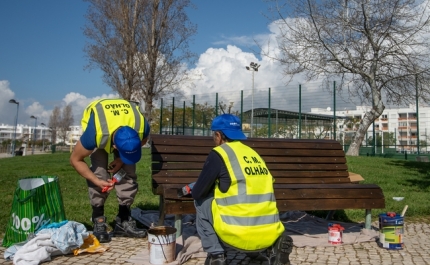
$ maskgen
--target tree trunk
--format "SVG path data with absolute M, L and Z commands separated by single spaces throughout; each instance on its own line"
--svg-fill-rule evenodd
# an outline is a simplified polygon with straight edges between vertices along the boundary
M 360 147 L 363 140 L 369 127 L 376 119 L 380 117 L 383 112 L 385 107 L 381 99 L 380 91 L 376 90 L 373 90 L 373 96 L 374 102 L 376 102 L 370 111 L 366 112 L 362 120 L 359 125 L 358 129 L 352 142 L 346 154 L 350 156 L 358 156 Z

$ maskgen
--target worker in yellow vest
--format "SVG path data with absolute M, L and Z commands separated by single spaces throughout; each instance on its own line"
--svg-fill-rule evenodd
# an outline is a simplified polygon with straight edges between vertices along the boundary
M 273 188 L 274 180 L 264 161 L 256 151 L 239 141 L 247 139 L 242 131 L 240 118 L 230 114 L 223 114 L 214 119 L 211 126 L 215 147 L 209 154 L 202 170 L 192 190 L 192 195 L 195 201 L 196 213 L 196 227 L 202 243 L 203 248 L 208 254 L 205 264 L 218 265 L 226 265 L 225 247 L 231 247 L 249 253 L 259 253 L 268 260 L 270 264 L 290 264 L 289 259 L 293 244 L 291 237 L 285 234 L 284 224 L 280 221 Z
M 135 222 L 131 217 L 130 207 L 133 202 L 138 190 L 136 171 L 136 164 L 141 158 L 141 148 L 146 142 L 151 128 L 141 112 L 137 103 L 121 99 L 100 99 L 89 104 L 84 111 L 81 123 L 83 132 L 72 153 L 70 159 L 71 164 L 79 174 L 87 180 L 90 203 L 92 207 L 92 218 L 94 225 L 93 233 L 101 243 L 110 241 L 110 236 L 107 230 L 106 218 L 104 214 L 104 205 L 110 191 L 115 188 L 117 199 L 119 204 L 118 211 L 115 221 L 114 236 L 146 237 L 146 230 L 137 228 Z M 111 175 L 119 171 L 121 169 L 125 171 L 125 176 L 117 183 L 111 182 Z M 89 167 L 84 159 L 89 156 L 91 163 Z M 113 152 L 113 161 L 109 162 L 109 156 Z

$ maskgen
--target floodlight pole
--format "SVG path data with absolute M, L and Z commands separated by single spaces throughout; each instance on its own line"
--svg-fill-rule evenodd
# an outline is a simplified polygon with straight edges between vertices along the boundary
M 252 71 L 252 95 L 251 112 L 250 130 L 250 137 L 253 137 L 253 126 L 254 108 L 254 73 L 257 72 L 258 72 L 258 68 L 261 66 L 256 63 L 252 62 L 251 61 L 250 66 L 246 66 L 246 69 L 250 71 Z
M 32 155 L 34 155 L 35 144 L 36 140 L 36 131 L 37 121 L 37 117 L 36 117 L 32 115 L 30 118 L 35 119 L 35 125 L 33 138 L 34 140 L 33 139 L 32 151 Z
M 46 131 L 44 129 L 46 125 L 43 123 L 41 123 L 42 129 L 42 151 L 44 152 L 45 151 L 44 146 L 44 139 L 45 135 L 44 131 Z
M 10 102 L 8 103 L 12 103 L 17 105 L 17 110 L 15 120 L 14 134 L 12 146 L 12 156 L 15 156 L 16 137 L 17 125 L 18 116 L 19 102 L 15 101 L 17 100 L 12 99 L 8 101 Z

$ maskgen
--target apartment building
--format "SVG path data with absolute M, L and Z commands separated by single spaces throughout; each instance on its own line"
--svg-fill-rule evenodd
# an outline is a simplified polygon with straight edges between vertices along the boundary
M 416 151 L 418 142 L 419 140 L 420 150 L 424 151 L 430 150 L 429 143 L 430 139 L 428 136 L 430 133 L 430 107 L 422 105 L 418 106 L 418 116 L 417 113 L 416 105 L 411 104 L 406 108 L 386 108 L 380 117 L 375 121 L 374 130 L 376 135 L 380 135 L 383 137 L 390 133 L 394 136 L 395 141 L 394 145 L 398 151 Z M 339 120 L 338 127 L 339 132 L 345 135 L 354 133 L 357 129 L 354 123 L 358 124 L 365 114 L 371 107 L 369 106 L 356 106 L 355 110 L 344 109 L 344 110 L 336 110 L 336 116 L 345 117 L 345 119 Z M 327 114 L 333 114 L 333 111 L 326 109 L 312 108 L 310 113 Z M 373 126 L 371 125 L 368 129 L 368 136 L 373 136 Z
M 16 139 L 25 142 L 36 140 L 45 140 L 51 142 L 52 140 L 52 130 L 48 127 L 40 125 L 35 127 L 21 124 L 18 124 L 16 128 Z M 70 126 L 70 130 L 67 132 L 65 144 L 68 145 L 75 145 L 78 140 L 82 134 L 81 126 Z M 14 140 L 15 126 L 12 125 L 2 124 L 0 126 L 0 142 L 2 142 L 9 139 Z M 57 144 L 62 140 L 57 136 L 56 143 Z

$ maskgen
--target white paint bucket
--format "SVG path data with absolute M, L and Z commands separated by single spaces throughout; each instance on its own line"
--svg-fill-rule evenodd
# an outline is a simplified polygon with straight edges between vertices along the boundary
M 149 260 L 151 264 L 163 264 L 172 262 L 175 260 L 176 252 L 176 228 L 172 227 L 164 226 L 157 226 L 155 227 L 151 227 L 148 231 L 148 242 L 149 254 L 150 258 Z

